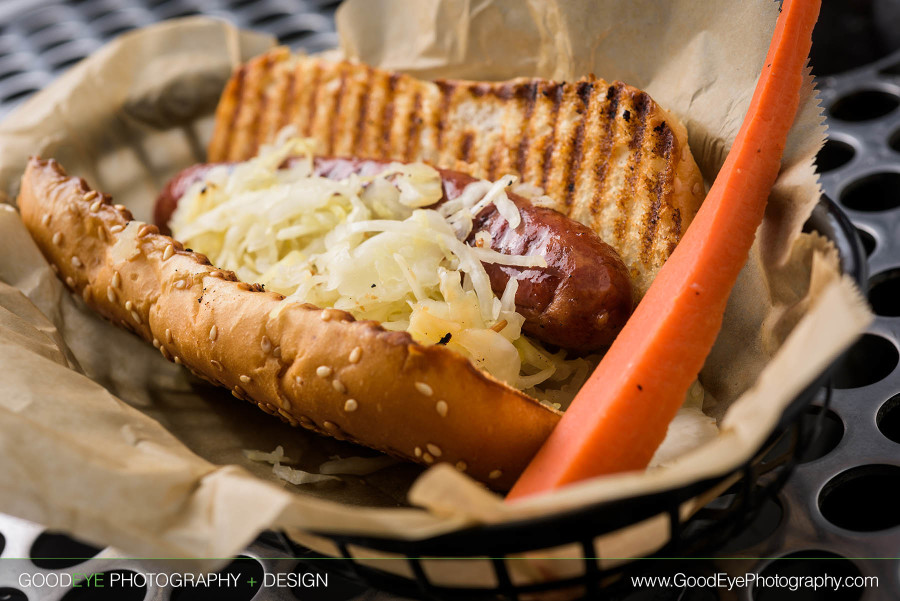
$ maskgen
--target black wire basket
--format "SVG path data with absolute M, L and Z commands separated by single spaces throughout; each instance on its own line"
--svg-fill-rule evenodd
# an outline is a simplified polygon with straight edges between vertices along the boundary
M 432 599 L 524 599 L 540 593 L 564 592 L 571 596 L 592 599 L 601 596 L 601 588 L 607 595 L 617 595 L 617 589 L 629 588 L 628 576 L 649 571 L 648 562 L 627 560 L 615 566 L 600 567 L 594 540 L 662 514 L 667 518 L 669 533 L 668 542 L 647 558 L 689 558 L 718 548 L 753 520 L 765 500 L 774 497 L 817 436 L 831 396 L 831 376 L 841 361 L 837 360 L 787 406 L 770 435 L 751 458 L 728 473 L 655 493 L 599 503 L 548 516 L 500 524 L 474 527 L 422 540 L 413 540 L 319 532 L 312 533 L 333 541 L 344 560 L 338 569 L 329 562 L 329 568 L 374 587 L 404 596 Z M 840 254 L 843 271 L 862 286 L 867 280 L 866 255 L 855 228 L 835 203 L 823 195 L 807 223 L 804 231 L 816 231 L 833 241 Z M 520 560 L 514 556 L 574 544 L 583 563 L 578 574 L 538 583 L 515 583 L 507 562 Z M 493 586 L 463 587 L 440 583 L 428 574 L 423 562 L 452 559 L 468 559 L 480 562 Z M 362 548 L 396 556 L 407 576 L 364 565 L 352 548 Z M 686 502 L 727 486 L 727 490 L 687 519 L 680 510 Z M 814 420 L 801 419 L 816 398 L 822 406 Z M 309 550 L 288 542 L 295 556 L 316 557 Z M 285 537 L 270 538 L 271 545 L 284 544 Z

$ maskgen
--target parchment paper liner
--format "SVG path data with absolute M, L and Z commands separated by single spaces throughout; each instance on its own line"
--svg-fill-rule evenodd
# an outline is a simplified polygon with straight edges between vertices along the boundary
M 865 328 L 871 316 L 851 283 L 838 275 L 835 253 L 823 239 L 798 233 L 819 193 L 811 161 L 825 136 L 816 99 L 809 81 L 758 242 L 729 303 L 724 328 L 700 378 L 719 404 L 709 409 L 721 418 L 721 436 L 661 469 L 600 479 L 508 505 L 447 466 L 432 467 L 409 489 L 409 501 L 428 510 L 398 507 L 417 468 L 399 465 L 368 478 L 296 489 L 272 482 L 268 468 L 242 459 L 241 448 L 270 449 L 280 443 L 309 470 L 331 454 L 361 455 L 361 449 L 292 430 L 222 392 L 200 386 L 138 339 L 98 319 L 62 287 L 36 249 L 12 207 L 0 205 L 0 324 L 0 366 L 5 392 L 0 402 L 0 456 L 6 478 L 0 489 L 0 509 L 142 557 L 230 557 L 264 528 L 283 528 L 301 542 L 325 553 L 338 553 L 328 540 L 307 534 L 312 530 L 413 538 L 430 536 L 466 526 L 540 515 L 603 500 L 645 493 L 724 473 L 748 457 L 765 438 L 786 404 Z M 609 80 L 619 78 L 643 88 L 686 121 L 694 153 L 708 181 L 714 177 L 742 120 L 774 26 L 776 6 L 768 2 L 597 2 L 518 2 L 514 0 L 435 0 L 417 3 L 349 0 L 338 13 L 344 53 L 374 64 L 427 76 L 491 78 L 531 75 L 570 79 L 591 71 Z M 111 43 L 30 100 L 0 125 L 0 188 L 13 198 L 27 155 L 52 156 L 146 220 L 154 194 L 176 170 L 200 159 L 210 132 L 212 108 L 232 66 L 264 50 L 273 40 L 207 19 L 187 19 L 136 32 Z M 601 563 L 654 551 L 669 537 L 664 520 L 652 519 L 597 541 Z M 520 561 L 510 564 L 517 584 L 571 569 L 563 560 L 543 565 Z M 470 561 L 464 569 L 448 564 L 425 568 L 460 585 L 483 582 L 487 572 Z M 379 562 L 377 566 L 409 575 L 405 562 Z M 571 557 L 572 549 L 560 548 L 539 555 Z M 683 506 L 686 516 L 703 501 Z M 376 557 L 370 550 L 358 549 L 353 554 Z

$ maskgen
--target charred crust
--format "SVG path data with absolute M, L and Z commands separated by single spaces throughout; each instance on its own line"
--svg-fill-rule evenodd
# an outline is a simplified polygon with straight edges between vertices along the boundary
M 539 86 L 539 80 L 531 80 L 526 83 L 516 87 L 516 93 L 517 97 L 527 102 L 533 104 L 537 97 Z
M 665 121 L 654 127 L 654 132 L 657 134 L 655 148 L 655 152 L 660 156 L 669 157 L 674 149 L 674 134 L 670 127 L 668 127 Z
M 620 82 L 617 82 L 608 88 L 606 96 L 608 103 L 605 111 L 609 122 L 609 127 L 612 128 L 618 109 L 622 91 L 625 85 Z
M 484 96 L 493 90 L 491 85 L 486 83 L 479 83 L 472 87 L 471 91 L 471 95 L 475 98 L 479 98 Z
M 493 88 L 494 95 L 501 100 L 509 100 L 518 95 L 516 90 L 519 86 L 514 83 L 507 83 L 502 85 L 494 87 Z
M 591 95 L 593 90 L 594 84 L 588 81 L 581 80 L 576 87 L 576 93 L 585 108 L 587 108 L 589 104 Z
M 649 95 L 644 92 L 636 92 L 633 97 L 632 106 L 635 112 L 636 117 L 641 121 L 645 120 L 651 112 L 654 104 Z

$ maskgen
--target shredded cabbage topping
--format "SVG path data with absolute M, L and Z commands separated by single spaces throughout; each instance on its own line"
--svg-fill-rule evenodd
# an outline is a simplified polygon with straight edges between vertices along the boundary
M 284 448 L 279 444 L 273 451 L 269 453 L 258 450 L 250 449 L 243 449 L 242 451 L 245 457 L 251 461 L 266 462 L 273 465 L 281 463 L 288 464 L 293 464 L 294 460 L 284 455 Z
M 180 200 L 170 222 L 173 235 L 187 246 L 207 255 L 215 265 L 234 271 L 242 281 L 262 283 L 268 288 L 286 295 L 284 303 L 301 302 L 345 310 L 358 319 L 377 320 L 387 329 L 408 331 L 418 343 L 446 345 L 491 375 L 554 406 L 567 405 L 596 363 L 596 357 L 567 359 L 563 350 L 553 354 L 521 333 L 524 317 L 516 312 L 514 300 L 519 281 L 512 277 L 499 298 L 492 290 L 482 262 L 538 268 L 547 265 L 542 257 L 505 255 L 491 249 L 488 232 L 476 233 L 476 247 L 464 243 L 472 230 L 472 219 L 491 202 L 512 228 L 518 225 L 522 216 L 505 192 L 517 179 L 508 175 L 496 182 L 475 181 L 459 197 L 432 208 L 443 196 L 440 173 L 426 164 L 391 164 L 383 173 L 369 177 L 353 175 L 339 182 L 313 174 L 313 142 L 283 132 L 272 146 L 262 148 L 258 156 L 232 168 L 221 166 L 210 171 L 203 182 L 194 183 Z M 279 169 L 289 157 L 305 157 Z
M 281 465 L 285 463 L 294 463 L 292 459 L 284 456 L 283 446 L 279 445 L 270 453 L 252 449 L 243 449 L 243 453 L 246 458 L 252 461 L 268 463 L 272 465 L 272 473 L 281 480 L 296 485 L 315 483 L 327 481 L 341 481 L 337 476 L 325 473 L 314 473 Z

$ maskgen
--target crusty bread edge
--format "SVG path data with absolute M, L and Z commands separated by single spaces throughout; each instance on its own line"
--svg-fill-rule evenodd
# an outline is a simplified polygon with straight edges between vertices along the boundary
M 18 205 L 24 223 L 53 268 L 66 285 L 102 316 L 153 343 L 165 358 L 187 367 L 197 376 L 231 390 L 234 396 L 251 402 L 289 424 L 358 443 L 426 465 L 446 461 L 495 489 L 508 489 L 558 421 L 560 413 L 476 369 L 467 359 L 444 347 L 418 345 L 406 333 L 386 331 L 374 322 L 355 321 L 347 312 L 297 304 L 281 305 L 282 296 L 237 280 L 233 273 L 212 267 L 205 256 L 190 251 L 152 226 L 135 221 L 128 210 L 89 188 L 83 179 L 68 177 L 58 162 L 31 158 L 23 177 Z

